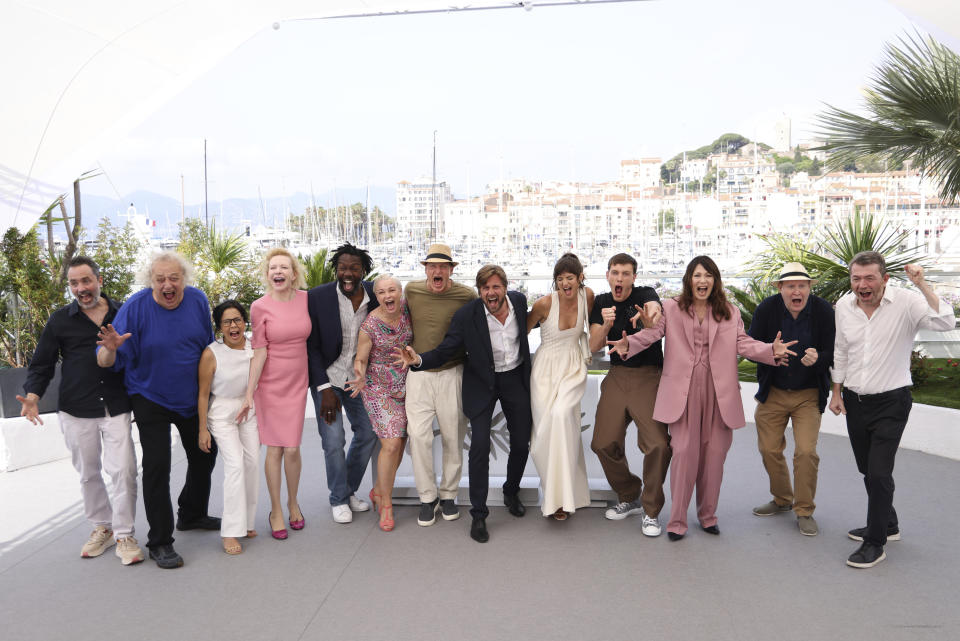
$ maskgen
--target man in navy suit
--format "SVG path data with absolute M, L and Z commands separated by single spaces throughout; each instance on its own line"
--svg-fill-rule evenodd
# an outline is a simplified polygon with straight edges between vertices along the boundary
M 352 513 L 370 510 L 369 503 L 355 496 L 377 440 L 360 397 L 351 398 L 345 384 L 354 377 L 353 363 L 356 355 L 359 328 L 369 312 L 378 306 L 372 287 L 364 278 L 372 269 L 372 260 L 367 252 L 346 242 L 335 250 L 330 262 L 336 273 L 336 282 L 316 286 L 308 292 L 308 309 L 312 324 L 312 332 L 307 342 L 310 388 L 316 410 L 316 418 L 324 452 L 327 480 L 334 522 L 347 523 L 352 522 Z M 347 414 L 354 435 L 345 455 L 345 432 L 343 424 L 343 411 Z
M 504 502 L 511 514 L 518 517 L 525 515 L 525 508 L 517 496 L 528 457 L 532 422 L 530 402 L 530 380 L 531 362 L 527 336 L 527 301 L 522 293 L 507 290 L 507 278 L 503 269 L 495 265 L 486 265 L 477 272 L 476 283 L 480 298 L 463 305 L 454 315 L 445 338 L 436 348 L 419 356 L 410 346 L 398 354 L 398 360 L 415 370 L 437 368 L 461 350 L 467 351 L 462 386 L 462 409 L 471 422 L 471 440 L 469 454 L 469 475 L 472 523 L 470 536 L 481 543 L 490 539 L 485 521 L 489 511 L 486 505 L 489 483 L 490 431 L 495 403 L 499 401 L 507 421 L 510 443 L 506 480 L 503 487 Z

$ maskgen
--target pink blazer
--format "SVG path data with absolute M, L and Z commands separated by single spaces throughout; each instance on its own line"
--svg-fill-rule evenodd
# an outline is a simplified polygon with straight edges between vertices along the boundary
M 694 345 L 694 325 L 697 321 L 692 309 L 688 312 L 681 311 L 676 300 L 670 299 L 663 302 L 663 316 L 656 327 L 648 328 L 629 336 L 630 356 L 644 349 L 665 336 L 664 365 L 656 399 L 653 419 L 669 424 L 678 421 L 685 412 L 695 360 Z M 709 343 L 709 363 L 720 413 L 725 425 L 733 429 L 744 427 L 745 421 L 737 369 L 737 354 L 757 362 L 775 365 L 772 344 L 758 341 L 747 335 L 738 309 L 730 304 L 731 316 L 729 320 L 717 322 L 709 313 L 704 322 L 708 323 Z

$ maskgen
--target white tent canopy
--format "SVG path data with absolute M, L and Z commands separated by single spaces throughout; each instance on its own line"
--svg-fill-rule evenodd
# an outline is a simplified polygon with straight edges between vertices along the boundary
M 72 181 L 94 166 L 101 151 L 123 136 L 254 35 L 287 21 L 437 11 L 458 11 L 573 3 L 577 2 L 524 1 L 472 2 L 454 7 L 451 0 L 189 0 L 120 1 L 116 0 L 0 0 L 0 58 L 3 62 L 4 98 L 0 123 L 0 230 L 14 225 L 26 231 L 59 194 L 67 192 Z M 960 50 L 960 11 L 955 0 L 891 0 L 918 23 Z M 597 3 L 619 0 L 582 0 Z

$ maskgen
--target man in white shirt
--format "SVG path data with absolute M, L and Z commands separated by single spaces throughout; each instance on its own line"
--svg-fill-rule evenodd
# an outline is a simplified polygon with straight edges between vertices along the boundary
M 900 540 L 899 524 L 892 504 L 894 489 L 893 472 L 896 452 L 912 406 L 910 358 L 916 333 L 921 328 L 945 331 L 955 328 L 956 320 L 951 306 L 939 299 L 925 280 L 922 266 L 910 264 L 905 267 L 906 275 L 921 293 L 886 286 L 889 279 L 883 256 L 871 250 L 855 255 L 850 264 L 851 292 L 842 297 L 836 304 L 836 336 L 832 374 L 833 387 L 830 408 L 836 414 L 846 414 L 847 430 L 858 468 L 863 475 L 868 497 L 867 526 L 849 531 L 848 536 L 863 543 L 847 560 L 848 565 L 858 568 L 871 568 L 886 558 L 884 547 L 887 540 Z
M 525 296 L 521 292 L 507 291 L 507 278 L 502 267 L 487 264 L 478 271 L 476 281 L 479 298 L 465 304 L 453 316 L 443 341 L 435 348 L 420 355 L 410 346 L 398 354 L 398 362 L 411 367 L 414 372 L 439 366 L 461 351 L 466 351 L 462 382 L 462 407 L 471 424 L 471 440 L 469 454 L 469 474 L 472 524 L 470 536 L 481 544 L 489 539 L 485 521 L 489 512 L 486 503 L 488 492 L 492 416 L 498 400 L 506 420 L 510 446 L 503 492 L 504 504 L 513 516 L 522 517 L 526 511 L 518 496 L 522 476 L 528 458 L 532 421 L 530 401 L 530 381 L 531 361 L 527 337 L 527 308 Z

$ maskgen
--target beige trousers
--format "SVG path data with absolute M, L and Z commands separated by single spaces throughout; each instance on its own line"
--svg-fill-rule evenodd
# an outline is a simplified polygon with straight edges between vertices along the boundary
M 463 445 L 468 421 L 463 413 L 461 396 L 463 364 L 441 371 L 412 371 L 408 373 L 406 384 L 406 398 L 407 430 L 416 485 L 421 501 L 427 503 L 438 499 L 454 499 L 457 495 L 462 471 Z M 436 435 L 433 430 L 434 417 L 438 421 L 442 450 L 442 475 L 438 486 L 434 468 L 433 443 Z
M 817 484 L 819 457 L 816 450 L 821 420 L 818 404 L 818 389 L 784 390 L 771 386 L 766 402 L 757 404 L 755 415 L 758 437 L 758 448 L 770 480 L 770 491 L 777 505 L 792 505 L 797 516 L 811 516 L 815 508 L 814 498 Z M 785 431 L 788 421 L 792 422 L 795 445 L 793 461 L 793 486 L 783 454 L 786 444 Z

